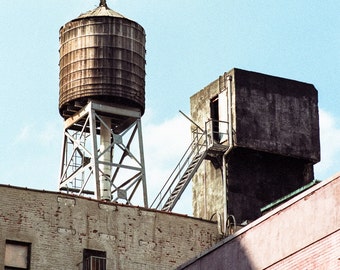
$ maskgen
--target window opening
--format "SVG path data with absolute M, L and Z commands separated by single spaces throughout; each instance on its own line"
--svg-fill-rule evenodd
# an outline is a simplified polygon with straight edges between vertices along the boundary
M 83 270 L 106 270 L 106 253 L 105 251 L 101 251 L 88 249 L 84 249 L 83 256 Z
M 213 138 L 215 141 L 219 141 L 219 107 L 218 96 L 216 96 L 210 100 L 210 114 L 212 121 L 212 130 Z
M 6 240 L 5 253 L 4 269 L 6 270 L 21 269 L 30 269 L 31 243 L 22 242 L 9 240 Z

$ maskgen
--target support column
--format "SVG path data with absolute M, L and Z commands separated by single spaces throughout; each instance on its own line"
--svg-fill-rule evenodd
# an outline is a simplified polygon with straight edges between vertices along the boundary
M 113 147 L 111 147 L 111 119 L 108 117 L 101 117 L 100 130 L 100 152 L 101 154 L 99 158 L 99 170 L 100 192 L 100 200 L 106 200 L 111 201 L 111 185 L 110 181 L 111 175 L 111 166 L 109 165 L 112 161 L 112 157 Z

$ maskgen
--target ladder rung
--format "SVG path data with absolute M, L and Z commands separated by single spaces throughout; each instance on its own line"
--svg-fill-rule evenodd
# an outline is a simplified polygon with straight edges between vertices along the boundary
M 194 163 L 190 165 L 187 169 L 188 170 L 193 169 L 197 163 Z
M 187 178 L 188 177 L 183 177 L 178 184 L 179 185 L 184 184 L 186 182 Z

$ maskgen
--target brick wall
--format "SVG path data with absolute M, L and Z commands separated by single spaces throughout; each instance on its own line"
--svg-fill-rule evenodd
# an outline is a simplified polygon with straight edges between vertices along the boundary
M 340 269 L 340 229 L 335 232 L 330 234 L 316 242 L 296 252 L 290 256 L 281 260 L 273 265 L 267 268 L 269 270 L 280 270 L 303 269 L 322 269 L 333 270 Z
M 340 174 L 337 175 L 314 186 L 278 207 L 222 241 L 213 248 L 177 269 L 180 269 L 251 269 L 340 269 Z
M 58 193 L 32 190 L 0 185 L 0 269 L 4 268 L 4 249 L 6 240 L 11 240 L 31 243 L 31 269 L 79 269 L 83 258 L 83 249 L 106 251 L 107 263 L 107 269 L 172 269 L 211 246 L 219 240 L 217 225 L 213 223 L 180 215 L 159 212 L 142 208 L 102 202 Z

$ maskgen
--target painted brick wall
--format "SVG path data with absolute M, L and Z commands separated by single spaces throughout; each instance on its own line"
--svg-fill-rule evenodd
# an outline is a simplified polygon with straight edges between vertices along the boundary
M 316 269 L 335 270 L 340 269 L 340 229 L 335 232 L 304 248 L 300 250 L 288 257 L 281 260 L 270 267 L 266 268 L 269 270 L 280 270 L 303 269 Z
M 340 174 L 325 180 L 293 198 L 240 230 L 233 235 L 223 240 L 213 248 L 177 269 L 212 269 L 217 270 L 222 269 L 305 269 L 309 270 L 316 269 L 340 269 Z
M 37 191 L 0 185 L 0 269 L 4 268 L 4 249 L 6 240 L 12 240 L 32 243 L 31 250 L 31 269 L 52 269 L 56 270 L 73 269 L 79 269 L 82 261 L 84 248 L 105 251 L 107 255 L 107 269 L 172 269 L 211 246 L 219 240 L 217 225 L 213 223 L 184 216 L 154 211 L 142 208 L 101 202 L 52 192 Z

